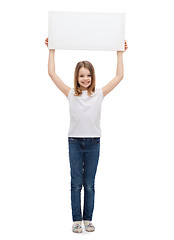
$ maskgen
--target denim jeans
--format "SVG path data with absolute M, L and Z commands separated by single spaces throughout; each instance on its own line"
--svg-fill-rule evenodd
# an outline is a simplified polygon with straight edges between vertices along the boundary
M 72 217 L 73 221 L 78 221 L 87 220 L 92 221 L 92 217 L 94 208 L 95 184 L 95 178 L 100 152 L 100 137 L 88 138 L 68 137 L 69 149 L 69 155 L 71 175 L 71 199 Z M 84 188 L 84 198 L 83 213 L 83 217 L 81 211 L 81 193 L 82 185 Z

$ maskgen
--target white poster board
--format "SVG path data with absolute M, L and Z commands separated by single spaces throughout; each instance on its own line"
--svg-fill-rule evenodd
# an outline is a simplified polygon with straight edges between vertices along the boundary
M 125 31 L 125 13 L 105 13 L 83 12 L 70 12 L 48 11 L 48 48 L 51 49 L 74 50 L 90 50 L 113 51 L 124 51 Z

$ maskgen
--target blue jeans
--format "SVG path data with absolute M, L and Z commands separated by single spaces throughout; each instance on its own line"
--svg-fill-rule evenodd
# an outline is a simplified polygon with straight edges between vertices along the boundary
M 71 199 L 72 217 L 73 221 L 78 221 L 87 220 L 92 221 L 93 210 L 94 208 L 95 182 L 95 178 L 100 152 L 100 137 L 88 138 L 68 137 L 69 149 L 69 155 L 71 174 Z M 84 187 L 84 196 L 83 217 L 81 211 L 81 191 L 83 185 Z

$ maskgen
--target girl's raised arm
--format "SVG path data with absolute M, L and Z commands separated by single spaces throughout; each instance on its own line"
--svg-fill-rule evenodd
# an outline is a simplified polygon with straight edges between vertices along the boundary
M 52 80 L 59 89 L 60 90 L 63 92 L 66 97 L 68 97 L 69 92 L 71 88 L 65 84 L 64 83 L 55 72 L 55 49 L 49 49 L 49 53 L 48 66 L 48 73 Z M 48 48 L 48 39 L 49 38 L 45 39 L 45 43 L 47 46 Z
M 124 76 L 123 59 L 123 51 L 117 51 L 117 68 L 116 75 L 107 85 L 102 88 L 103 94 L 104 97 L 115 88 L 118 84 L 123 78 Z M 125 51 L 126 51 L 128 47 L 127 48 L 127 44 L 125 40 Z

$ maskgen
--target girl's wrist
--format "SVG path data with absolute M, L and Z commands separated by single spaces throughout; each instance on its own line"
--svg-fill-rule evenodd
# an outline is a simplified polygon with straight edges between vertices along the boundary
M 117 54 L 123 54 L 123 51 L 117 51 Z
M 49 49 L 49 52 L 55 52 L 55 49 Z

